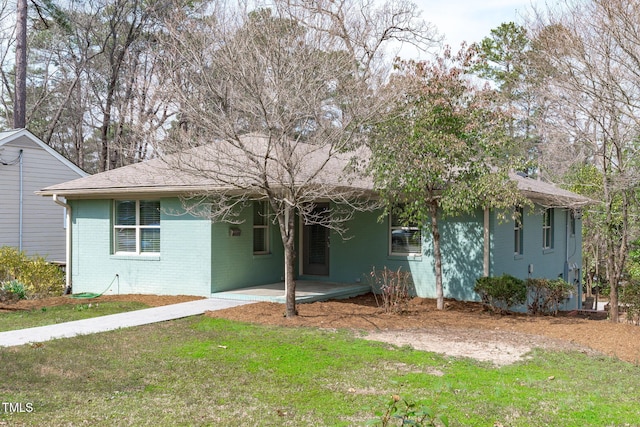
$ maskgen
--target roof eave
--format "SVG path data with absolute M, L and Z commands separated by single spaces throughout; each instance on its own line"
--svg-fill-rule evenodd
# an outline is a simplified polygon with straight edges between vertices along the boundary
M 560 208 L 577 209 L 598 203 L 597 201 L 584 197 L 574 197 L 555 195 L 527 190 L 520 190 L 524 196 L 533 202 L 549 208 Z
M 188 186 L 164 186 L 160 187 L 154 186 L 143 186 L 139 187 L 121 187 L 99 188 L 58 189 L 54 188 L 48 188 L 34 192 L 38 195 L 43 196 L 51 196 L 56 195 L 75 199 L 86 198 L 90 198 L 94 199 L 98 197 L 118 198 L 138 196 L 159 195 L 167 197 L 182 195 L 191 193 L 224 192 L 234 191 L 230 188 L 216 187 Z

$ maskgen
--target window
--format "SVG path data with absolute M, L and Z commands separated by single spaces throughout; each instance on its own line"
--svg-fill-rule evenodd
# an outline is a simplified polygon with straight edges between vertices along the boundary
M 569 224 L 570 231 L 570 235 L 571 237 L 575 237 L 576 231 L 576 211 L 572 209 L 570 212 L 570 226 Z
M 543 249 L 553 249 L 553 224 L 554 220 L 553 216 L 553 209 L 549 208 L 545 210 L 543 216 Z
M 389 219 L 390 229 L 390 255 L 406 255 L 415 254 L 422 255 L 422 244 L 421 231 L 417 224 L 402 225 L 397 215 L 391 214 Z
M 519 207 L 515 209 L 514 218 L 514 255 L 523 255 L 523 208 Z
M 255 201 L 253 204 L 253 254 L 266 254 L 270 253 L 269 238 L 269 207 L 267 201 Z
M 160 253 L 160 201 L 117 200 L 114 204 L 114 253 L 121 253 L 139 254 L 143 253 Z

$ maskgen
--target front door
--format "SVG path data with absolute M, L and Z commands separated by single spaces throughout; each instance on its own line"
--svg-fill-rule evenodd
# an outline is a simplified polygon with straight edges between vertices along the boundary
M 312 224 L 303 226 L 303 274 L 308 275 L 320 275 L 325 276 L 329 275 L 329 242 L 330 232 L 329 228 L 319 224 Z M 317 203 L 314 209 L 314 214 L 328 217 L 329 203 Z

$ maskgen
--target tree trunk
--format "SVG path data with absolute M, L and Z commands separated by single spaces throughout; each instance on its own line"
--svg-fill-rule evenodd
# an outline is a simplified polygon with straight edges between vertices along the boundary
M 26 81 L 27 59 L 27 0 L 17 0 L 17 7 L 16 38 L 16 51 L 15 55 L 16 61 L 16 71 L 14 97 L 13 127 L 17 129 L 26 127 Z
M 285 314 L 287 318 L 297 317 L 298 313 L 296 305 L 295 261 L 296 257 L 295 250 L 295 209 L 291 206 L 287 204 L 284 208 L 284 216 L 279 216 L 281 235 L 284 248 L 284 263 L 286 310 Z
M 436 290 L 437 309 L 444 310 L 443 276 L 442 278 L 442 261 L 440 241 L 440 234 L 438 224 L 438 203 L 434 201 L 431 205 L 431 227 L 433 242 L 433 250 L 435 266 Z
M 294 269 L 295 261 L 295 246 L 292 239 L 289 238 L 284 248 L 285 268 L 285 279 L 286 301 L 286 310 L 285 314 L 287 318 L 298 316 L 296 305 L 296 294 L 295 290 L 296 286 Z

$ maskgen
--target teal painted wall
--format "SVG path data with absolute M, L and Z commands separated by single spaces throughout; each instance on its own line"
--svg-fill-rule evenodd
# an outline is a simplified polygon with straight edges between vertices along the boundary
M 178 215 L 173 213 L 182 211 L 180 203 L 177 199 L 161 199 L 161 254 L 147 256 L 125 255 L 112 255 L 112 231 L 111 218 L 112 202 L 108 200 L 69 200 L 72 207 L 72 284 L 74 293 L 89 292 L 112 294 L 122 293 L 167 294 L 180 294 L 209 296 L 211 287 L 211 246 L 210 242 L 211 224 L 208 220 L 184 214 Z
M 365 282 L 373 267 L 380 269 L 386 267 L 395 270 L 401 267 L 403 271 L 411 271 L 414 283 L 414 294 L 421 297 L 435 297 L 435 273 L 433 260 L 430 229 L 423 230 L 423 256 L 389 256 L 389 246 L 388 217 L 379 222 L 380 212 L 356 213 L 348 225 L 347 240 L 343 240 L 337 233 L 332 233 L 330 251 L 330 275 L 327 280 L 338 282 L 352 283 L 359 280 Z M 440 227 L 442 247 L 445 297 L 463 299 L 474 299 L 473 287 L 476 277 L 482 274 L 483 247 L 482 212 L 470 216 L 454 219 L 441 219 Z M 301 276 L 306 279 L 314 276 Z
M 576 309 L 581 296 L 580 281 L 580 269 L 582 264 L 581 251 L 582 244 L 581 233 L 581 221 L 577 218 L 575 234 L 571 235 L 569 228 L 570 210 L 558 208 L 554 209 L 554 218 L 553 249 L 543 249 L 542 210 L 540 206 L 525 209 L 523 220 L 523 255 L 514 255 L 514 221 L 510 218 L 500 223 L 494 214 L 491 219 L 492 240 L 491 275 L 496 276 L 507 274 L 523 279 L 530 277 L 537 278 L 548 278 L 552 279 L 561 277 L 568 282 L 574 284 L 576 291 L 571 299 L 567 301 L 564 308 Z M 529 266 L 532 266 L 532 273 L 529 275 Z M 575 265 L 577 269 L 571 267 Z
M 255 285 L 276 283 L 282 280 L 284 275 L 284 251 L 278 227 L 271 222 L 269 226 L 270 254 L 258 255 L 253 255 L 253 206 L 250 206 L 239 219 L 243 223 L 236 225 L 225 223 L 216 223 L 212 225 L 211 237 L 212 247 L 211 255 L 212 275 L 212 281 L 211 292 L 217 292 Z M 231 227 L 241 230 L 239 236 L 230 236 Z
M 111 200 L 70 200 L 73 215 L 72 282 L 74 292 L 181 294 L 208 296 L 212 293 L 241 287 L 279 282 L 283 279 L 284 257 L 278 227 L 272 224 L 269 229 L 271 254 L 253 255 L 253 239 L 252 208 L 247 209 L 239 225 L 220 223 L 212 224 L 209 220 L 184 214 L 173 214 L 183 211 L 178 198 L 161 199 L 161 254 L 153 256 L 125 256 L 112 254 Z M 413 274 L 415 296 L 435 298 L 435 278 L 430 229 L 423 230 L 423 252 L 421 256 L 402 257 L 389 255 L 388 217 L 380 220 L 380 212 L 359 212 L 348 224 L 347 240 L 335 233 L 331 235 L 329 276 L 299 276 L 300 279 L 314 279 L 345 283 L 366 282 L 372 268 L 400 268 Z M 533 277 L 555 278 L 562 274 L 571 284 L 581 276 L 579 270 L 566 267 L 581 266 L 581 223 L 576 221 L 576 235 L 569 235 L 567 227 L 568 210 L 556 209 L 554 216 L 554 249 L 542 251 L 542 217 L 540 208 L 524 211 L 524 255 L 513 256 L 513 220 L 498 221 L 495 214 L 491 214 L 491 275 L 509 274 L 522 278 L 528 277 L 528 265 L 533 265 Z M 440 220 L 445 297 L 466 300 L 478 299 L 473 290 L 476 278 L 483 274 L 483 213 L 479 210 L 472 215 L 460 218 Z M 239 228 L 240 235 L 230 235 L 230 227 Z M 568 302 L 567 308 L 575 307 L 576 299 Z M 296 269 L 301 265 L 297 258 Z

